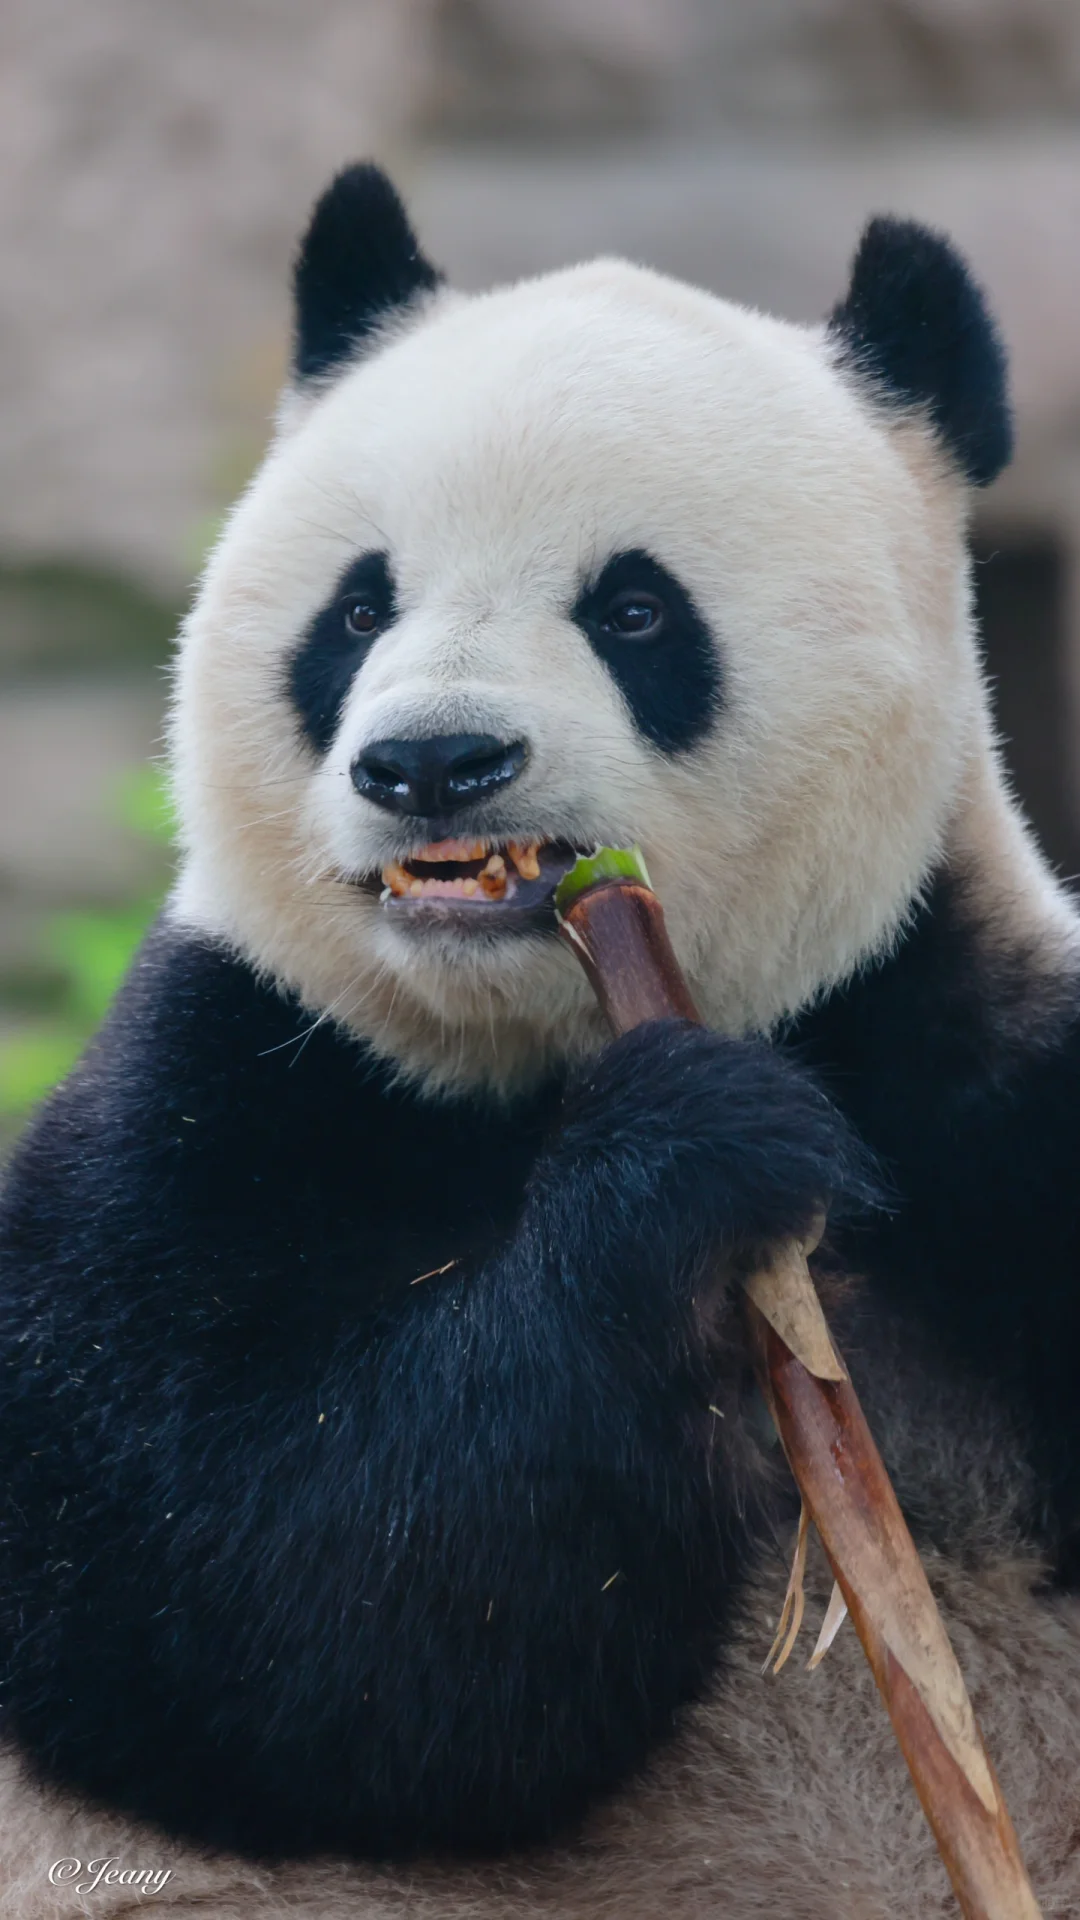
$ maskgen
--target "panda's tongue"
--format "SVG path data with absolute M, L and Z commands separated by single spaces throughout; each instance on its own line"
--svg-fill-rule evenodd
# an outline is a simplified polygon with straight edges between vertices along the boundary
M 382 881 L 392 897 L 402 899 L 450 899 L 493 903 L 514 897 L 520 882 L 532 883 L 541 879 L 540 842 L 512 841 L 500 848 L 482 840 L 452 838 L 429 844 L 403 862 L 390 862 L 382 870 Z

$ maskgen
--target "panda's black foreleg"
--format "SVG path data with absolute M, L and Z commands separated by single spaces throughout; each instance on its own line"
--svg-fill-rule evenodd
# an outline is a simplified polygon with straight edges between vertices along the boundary
M 820 1206 L 834 1196 L 843 1206 L 871 1198 L 869 1163 L 836 1111 L 811 1079 L 762 1042 L 738 1042 L 683 1021 L 661 1021 L 639 1028 L 612 1044 L 568 1091 L 560 1139 L 535 1169 L 521 1228 L 528 1235 L 536 1218 L 553 1209 L 558 1217 L 558 1243 L 573 1250 L 591 1244 L 598 1283 L 617 1252 L 623 1286 L 632 1285 L 634 1268 L 667 1275 L 666 1299 L 676 1301 L 707 1247 L 745 1253 L 805 1229 Z M 646 1285 L 642 1311 L 654 1310 L 656 1287 Z
M 366 1358 L 360 1507 L 352 1523 L 368 1543 L 358 1624 L 365 1636 L 341 1675 L 369 1705 L 353 1755 L 355 1836 L 365 1845 L 491 1846 L 551 1832 L 635 1768 L 710 1672 L 748 1546 L 748 1519 L 756 1497 L 751 1449 L 738 1420 L 742 1352 L 723 1338 L 736 1324 L 715 1294 L 701 1311 L 720 1249 L 743 1250 L 804 1227 L 823 1198 L 858 1184 L 859 1171 L 843 1126 L 811 1083 L 765 1047 L 734 1043 L 681 1023 L 661 1023 L 614 1043 L 571 1091 L 559 1136 L 533 1167 L 517 1231 L 485 1260 L 424 1281 Z M 337 1397 L 358 1389 L 344 1377 Z
M 378 1412 L 369 1430 L 370 1530 L 378 1568 L 371 1589 L 391 1634 L 378 1665 L 382 1742 L 367 1794 L 434 1844 L 489 1844 L 550 1832 L 634 1769 L 711 1672 L 750 1544 L 760 1465 L 739 1416 L 746 1374 L 736 1316 L 715 1292 L 717 1250 L 744 1251 L 805 1227 L 822 1199 L 860 1187 L 862 1170 L 842 1124 L 812 1084 L 763 1046 L 734 1043 L 681 1023 L 663 1023 L 616 1042 L 571 1090 L 560 1135 L 533 1168 L 517 1233 L 478 1270 L 442 1278 L 396 1331 L 379 1366 Z

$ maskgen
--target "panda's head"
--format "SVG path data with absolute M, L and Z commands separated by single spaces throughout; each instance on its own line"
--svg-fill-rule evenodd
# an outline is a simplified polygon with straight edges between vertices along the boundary
M 587 988 L 555 933 L 551 889 L 575 849 L 640 842 L 677 948 L 708 1018 L 731 1030 L 769 1027 L 887 943 L 940 852 L 984 714 L 970 621 L 964 537 L 968 486 L 991 480 L 1009 453 L 1003 357 L 980 295 L 947 242 L 908 223 L 874 221 L 859 246 L 847 295 L 822 327 L 789 326 L 621 261 L 603 260 L 471 298 L 448 291 L 421 253 L 392 187 L 375 168 L 344 172 L 320 202 L 297 260 L 294 375 L 275 442 L 213 556 L 183 641 L 173 725 L 174 768 L 186 853 L 174 914 L 233 943 L 267 974 L 431 1083 L 512 1085 L 600 1036 Z

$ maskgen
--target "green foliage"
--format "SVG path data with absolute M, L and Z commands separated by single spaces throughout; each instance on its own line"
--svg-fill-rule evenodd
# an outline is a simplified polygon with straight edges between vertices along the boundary
M 36 957 L 37 985 L 48 1004 L 45 1010 L 0 1041 L 0 1124 L 18 1122 L 73 1066 L 102 1019 L 144 933 L 161 903 L 157 893 L 122 905 L 56 914 L 42 924 Z M 172 840 L 172 820 L 164 783 L 158 770 L 150 766 L 129 771 L 118 785 L 114 805 L 119 824 L 166 849 Z
M 173 844 L 176 825 L 164 772 L 158 765 L 148 763 L 128 770 L 117 783 L 114 800 L 114 810 L 119 821 L 130 830 L 166 848 Z
M 21 1119 L 51 1087 L 63 1079 L 79 1057 L 87 1037 L 60 1021 L 0 1040 L 0 1117 L 6 1122 Z

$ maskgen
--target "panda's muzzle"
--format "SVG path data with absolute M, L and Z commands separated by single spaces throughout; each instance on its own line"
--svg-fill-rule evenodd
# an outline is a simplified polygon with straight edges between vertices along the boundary
M 448 832 L 453 816 L 499 798 L 518 777 L 529 758 L 524 740 L 502 740 L 493 735 L 457 734 L 419 738 L 379 740 L 364 748 L 350 767 L 352 783 L 361 798 L 413 825 L 434 833 L 430 842 L 385 864 L 378 879 L 372 874 L 359 883 L 368 890 L 377 890 L 384 908 L 413 921 L 534 927 L 554 920 L 551 904 L 555 888 L 576 857 L 576 850 L 565 842 L 538 838 L 497 840 L 472 834 L 452 838 Z

